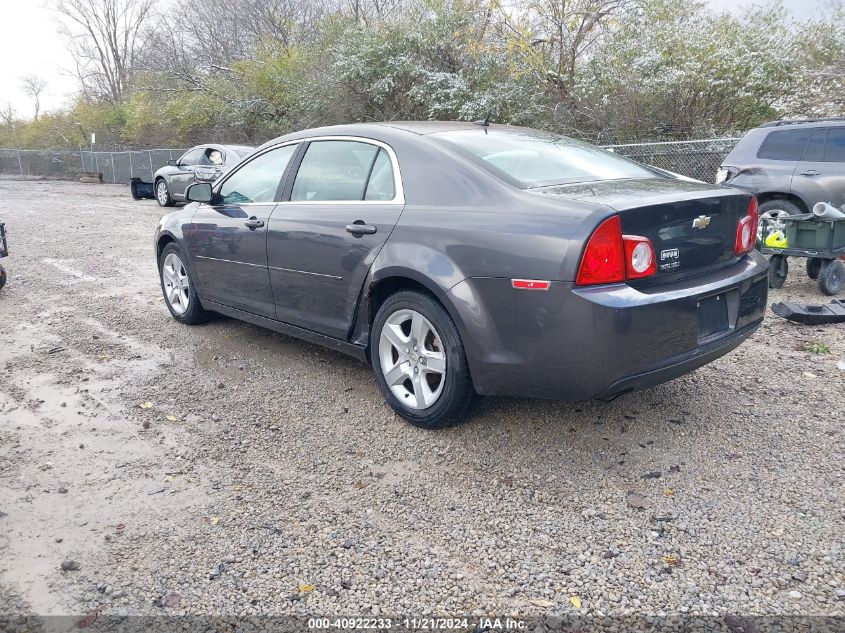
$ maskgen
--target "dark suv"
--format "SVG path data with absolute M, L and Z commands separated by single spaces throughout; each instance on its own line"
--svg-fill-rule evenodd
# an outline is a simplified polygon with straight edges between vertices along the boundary
M 817 202 L 827 202 L 839 209 L 845 202 L 845 118 L 831 118 L 794 121 L 777 121 L 766 123 L 748 132 L 726 158 L 717 173 L 716 182 L 739 187 L 758 195 L 760 217 L 772 217 L 783 211 L 789 214 L 808 213 Z

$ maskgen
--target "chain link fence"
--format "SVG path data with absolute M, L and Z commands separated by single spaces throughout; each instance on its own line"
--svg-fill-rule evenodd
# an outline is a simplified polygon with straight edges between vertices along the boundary
M 699 180 L 711 183 L 715 181 L 716 172 L 726 156 L 736 145 L 740 139 L 738 136 L 729 138 L 667 142 L 643 143 L 605 146 L 605 148 L 636 161 Z
M 185 149 L 161 149 L 118 151 L 65 151 L 0 149 L 0 173 L 63 179 L 76 179 L 84 172 L 102 173 L 104 183 L 127 183 L 133 177 L 148 181 L 152 181 L 152 175 L 169 160 L 178 158 L 184 153 Z M 610 150 L 634 160 L 706 182 L 714 182 L 716 171 L 725 157 L 737 143 L 740 138 L 722 138 L 690 141 L 645 143 L 605 146 Z
M 23 176 L 62 179 L 78 179 L 83 172 L 101 173 L 105 183 L 128 183 L 131 178 L 138 178 L 151 182 L 153 174 L 170 160 L 179 158 L 186 149 L 160 149 L 116 151 L 21 150 L 15 149 L 0 149 L 0 174 L 10 174 Z

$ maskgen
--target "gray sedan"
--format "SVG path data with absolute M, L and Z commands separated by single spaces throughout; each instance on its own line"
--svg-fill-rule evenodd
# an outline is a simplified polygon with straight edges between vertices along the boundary
M 153 178 L 154 193 L 159 205 L 166 207 L 185 200 L 185 191 L 188 186 L 196 182 L 212 182 L 235 165 L 244 157 L 253 151 L 255 147 L 236 145 L 210 145 L 195 146 L 186 152 L 178 159 L 168 161 L 167 165 L 156 171 Z
M 196 324 L 213 311 L 324 345 L 372 364 L 380 392 L 397 413 L 418 427 L 439 428 L 465 419 L 480 393 L 578 400 L 613 397 L 675 378 L 722 356 L 745 341 L 762 322 L 767 300 L 767 263 L 754 249 L 757 200 L 747 192 L 679 179 L 572 139 L 524 128 L 466 123 L 393 122 L 342 126 L 301 131 L 270 141 L 214 184 L 193 184 L 185 196 L 194 203 L 163 217 L 153 242 L 168 311 L 181 323 Z

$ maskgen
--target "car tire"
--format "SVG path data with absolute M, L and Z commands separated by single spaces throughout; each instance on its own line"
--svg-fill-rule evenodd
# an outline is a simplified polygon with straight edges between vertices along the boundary
M 758 209 L 758 212 L 761 217 L 765 213 L 770 213 L 773 211 L 784 211 L 790 215 L 796 215 L 804 213 L 796 204 L 787 200 L 779 199 L 774 199 L 761 204 Z
M 170 194 L 166 180 L 163 178 L 159 178 L 155 184 L 155 196 L 158 203 L 161 207 L 173 207 L 175 203 Z
M 181 250 L 175 243 L 168 243 L 163 250 L 159 259 L 159 269 L 160 281 L 165 303 L 173 318 L 184 324 L 193 325 L 205 322 L 210 314 L 203 308 L 196 292 L 195 284 L 185 263 L 186 259 Z
M 829 296 L 837 295 L 842 289 L 845 282 L 845 264 L 839 259 L 826 260 L 822 263 L 819 271 L 818 282 L 821 292 Z
M 474 389 L 464 348 L 458 329 L 444 307 L 433 296 L 417 291 L 400 291 L 388 297 L 378 310 L 371 331 L 370 358 L 379 388 L 386 401 L 396 413 L 415 426 L 430 430 L 444 428 L 464 422 L 479 398 Z
M 807 275 L 810 279 L 814 280 L 818 279 L 823 259 L 815 257 L 811 257 L 806 259 L 806 267 Z
M 780 255 L 772 255 L 769 260 L 769 287 L 773 289 L 778 289 L 782 288 L 788 275 L 788 261 L 786 256 Z

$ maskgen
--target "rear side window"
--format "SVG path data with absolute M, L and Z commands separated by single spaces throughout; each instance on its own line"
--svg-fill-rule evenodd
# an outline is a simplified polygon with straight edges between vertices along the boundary
M 225 164 L 225 154 L 220 150 L 212 148 L 209 148 L 204 151 L 200 164 L 218 166 Z
M 775 131 L 768 134 L 757 155 L 759 158 L 773 160 L 800 161 L 810 136 L 811 130 L 805 129 L 803 130 Z
M 824 161 L 825 143 L 825 138 L 828 130 L 824 128 L 818 128 L 813 130 L 810 139 L 803 156 L 803 161 Z
M 297 144 L 277 148 L 260 155 L 247 163 L 233 174 L 222 185 L 218 195 L 222 198 L 223 204 L 240 204 L 273 202 L 286 167 L 296 149 Z
M 395 186 L 393 168 L 389 157 L 387 153 L 384 149 L 380 149 L 372 168 L 365 195 L 365 200 L 380 201 L 391 201 L 395 196 Z
M 291 201 L 363 201 L 368 179 L 380 150 L 378 146 L 356 141 L 312 141 L 309 146 L 298 171 L 291 194 Z
M 845 162 L 845 128 L 833 128 L 828 130 L 825 154 L 825 161 L 834 162 Z

